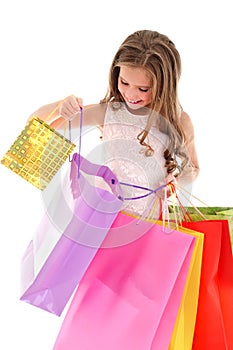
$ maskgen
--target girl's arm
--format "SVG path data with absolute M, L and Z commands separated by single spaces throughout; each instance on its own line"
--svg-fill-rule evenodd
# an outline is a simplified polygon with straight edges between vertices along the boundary
M 35 116 L 43 120 L 52 127 L 57 130 L 64 130 L 64 123 L 68 120 L 72 120 L 72 127 L 79 127 L 80 108 L 84 109 L 83 110 L 83 125 L 89 125 L 98 126 L 103 124 L 106 108 L 106 104 L 95 104 L 91 105 L 83 106 L 81 99 L 72 95 L 63 100 L 48 104 L 41 107 L 33 113 L 30 117 Z
M 184 131 L 186 140 L 185 143 L 185 147 L 184 151 L 187 153 L 188 157 L 189 160 L 187 164 L 184 168 L 182 172 L 177 178 L 177 182 L 182 186 L 184 186 L 194 181 L 197 177 L 199 173 L 199 167 L 194 138 L 195 140 L 194 134 L 194 130 L 193 125 L 191 119 L 188 114 L 183 111 L 182 111 L 180 119 L 180 122 Z

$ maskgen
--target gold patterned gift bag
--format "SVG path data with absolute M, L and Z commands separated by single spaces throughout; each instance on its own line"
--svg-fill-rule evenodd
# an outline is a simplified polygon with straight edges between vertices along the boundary
M 27 123 L 25 127 L 10 148 L 2 158 L 1 163 L 14 172 L 36 187 L 42 190 L 46 187 L 74 149 L 75 145 L 70 141 L 52 128 L 38 117 L 34 116 Z

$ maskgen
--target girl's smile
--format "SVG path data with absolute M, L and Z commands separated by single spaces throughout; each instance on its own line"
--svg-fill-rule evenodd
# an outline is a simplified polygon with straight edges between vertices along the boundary
M 120 65 L 120 71 L 118 81 L 118 88 L 124 100 L 129 107 L 129 108 L 136 109 L 144 107 L 149 107 L 152 101 L 152 80 L 147 72 L 142 68 L 128 66 Z

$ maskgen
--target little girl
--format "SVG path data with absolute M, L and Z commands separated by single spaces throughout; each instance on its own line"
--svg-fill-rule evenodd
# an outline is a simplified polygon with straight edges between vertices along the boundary
M 191 120 L 187 113 L 183 111 L 178 98 L 178 84 L 181 73 L 181 63 L 180 56 L 173 42 L 166 36 L 154 31 L 142 30 L 128 36 L 118 50 L 111 65 L 109 77 L 109 87 L 106 95 L 100 104 L 83 106 L 82 99 L 72 95 L 63 100 L 42 107 L 33 114 L 48 122 L 56 129 L 60 129 L 66 120 L 72 120 L 72 127 L 79 127 L 80 107 L 83 111 L 83 125 L 96 125 L 102 129 L 105 164 L 109 166 L 117 176 L 120 181 L 153 189 L 157 188 L 161 183 L 176 182 L 181 185 L 185 185 L 195 180 L 199 172 L 199 168 L 194 141 L 194 133 Z M 79 316 L 79 309 L 88 307 L 88 297 L 80 300 L 79 290 L 84 282 L 81 281 L 70 307 L 53 350 L 94 349 L 92 336 L 88 334 L 88 320 L 83 320 L 86 325 L 86 347 L 80 347 L 79 339 L 79 332 L 84 332 L 77 327 L 75 335 L 71 320 Z M 125 201 L 124 210 L 128 213 L 136 215 L 143 215 L 154 199 L 152 195 L 138 200 Z M 136 197 L 141 190 L 125 186 L 124 191 L 124 197 Z M 164 190 L 156 194 L 163 199 Z M 51 112 L 58 106 L 57 115 Z M 93 309 L 93 323 L 96 316 Z M 119 348 L 116 343 L 114 349 Z M 114 312 L 109 320 L 114 317 Z M 104 337 L 100 333 L 98 337 Z M 94 258 L 92 264 L 96 263 Z

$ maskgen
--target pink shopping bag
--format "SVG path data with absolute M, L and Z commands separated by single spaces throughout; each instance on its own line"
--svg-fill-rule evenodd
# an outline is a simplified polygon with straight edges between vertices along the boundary
M 53 350 L 99 349 L 104 350 L 117 350 L 121 349 L 128 350 L 167 350 L 169 345 L 181 301 L 195 242 L 195 237 L 175 230 L 167 233 L 162 226 L 154 223 L 140 221 L 123 213 L 119 213 L 101 247 L 90 264 L 75 293 Z
M 22 260 L 22 271 L 21 275 L 22 285 L 22 291 L 20 299 L 45 310 L 55 314 L 60 315 L 74 290 L 79 282 L 104 239 L 110 227 L 118 213 L 122 205 L 122 200 L 118 198 L 117 192 L 118 180 L 108 167 L 94 164 L 90 162 L 76 153 L 73 157 L 71 165 L 71 186 L 73 197 L 73 211 L 71 219 L 62 233 L 57 230 L 56 224 L 64 213 L 65 205 L 61 195 L 55 204 L 52 199 L 50 206 L 55 208 L 51 219 L 46 213 L 35 235 L 29 245 Z M 109 186 L 112 191 L 105 190 L 97 187 L 91 184 L 82 173 L 86 173 L 103 178 Z M 50 250 L 47 246 L 49 241 L 53 241 L 50 245 Z

